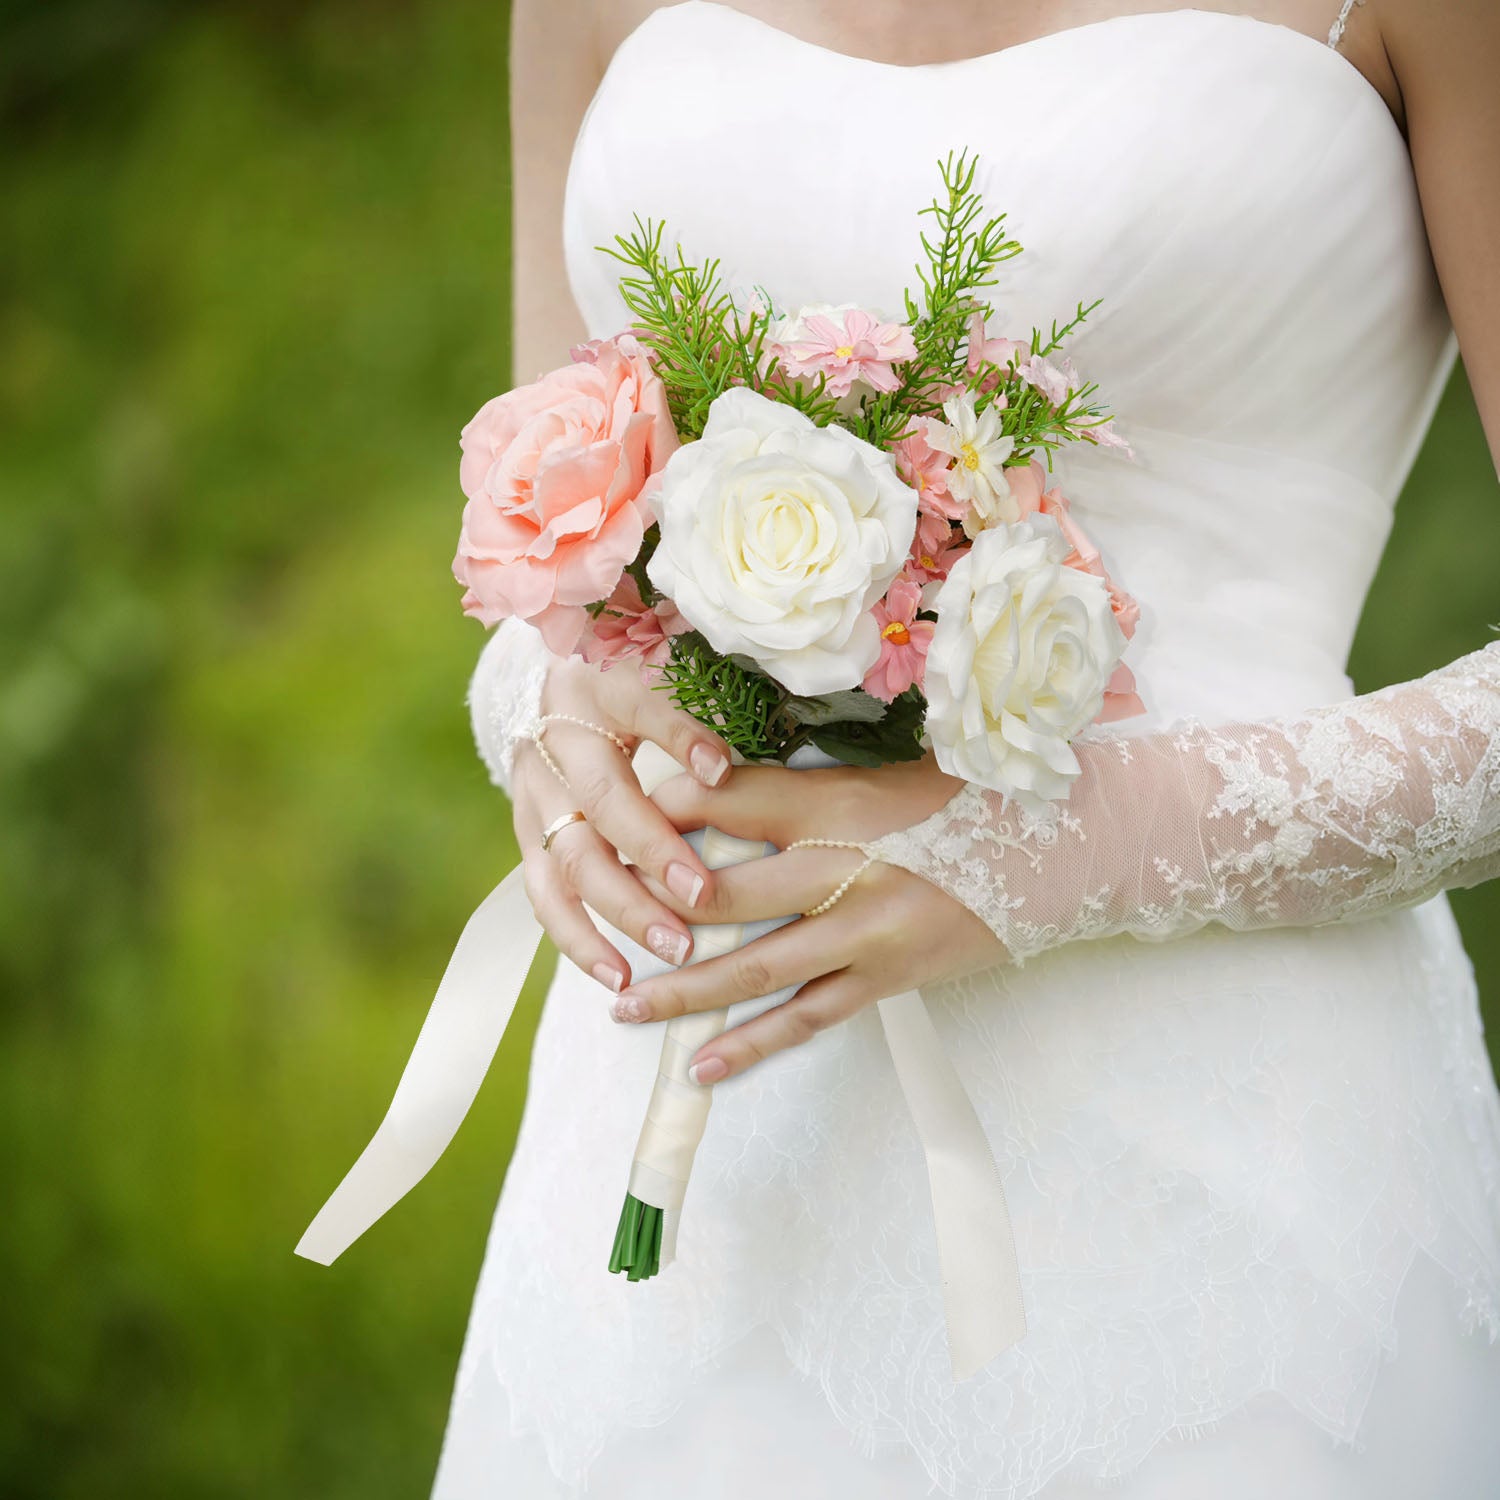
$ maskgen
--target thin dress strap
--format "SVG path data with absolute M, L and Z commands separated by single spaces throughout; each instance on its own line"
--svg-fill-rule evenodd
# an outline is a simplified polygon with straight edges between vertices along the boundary
M 1366 0 L 1342 0 L 1342 4 L 1338 14 L 1329 31 L 1327 42 L 1328 46 L 1336 49 L 1342 38 L 1352 9 L 1355 4 L 1363 5 Z

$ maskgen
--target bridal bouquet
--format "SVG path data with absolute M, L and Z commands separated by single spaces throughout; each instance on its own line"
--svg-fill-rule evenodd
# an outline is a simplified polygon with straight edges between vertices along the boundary
M 919 292 L 906 291 L 902 316 L 848 302 L 780 309 L 760 287 L 741 295 L 723 287 L 716 260 L 700 265 L 662 251 L 663 225 L 644 221 L 605 250 L 626 266 L 619 289 L 635 323 L 615 336 L 576 345 L 569 365 L 489 401 L 462 430 L 461 484 L 467 500 L 453 573 L 466 587 L 462 608 L 489 626 L 510 615 L 532 622 L 553 652 L 610 665 L 632 661 L 748 760 L 785 760 L 806 744 L 847 764 L 874 765 L 920 757 L 929 745 L 943 771 L 1001 792 L 1035 811 L 1066 797 L 1080 766 L 1069 742 L 1089 724 L 1142 711 L 1124 655 L 1138 612 L 1047 477 L 1052 451 L 1070 441 L 1125 447 L 1060 346 L 1098 303 L 1018 340 L 990 330 L 996 267 L 1022 251 L 972 188 L 976 162 L 963 154 L 940 163 L 943 192 L 927 207 Z M 723 1012 L 668 1023 L 662 1065 L 610 1263 L 634 1280 L 653 1274 L 670 1254 L 687 1166 L 703 1130 L 711 1091 L 686 1080 L 686 1059 L 726 1021 Z M 739 847 L 730 859 L 770 852 Z

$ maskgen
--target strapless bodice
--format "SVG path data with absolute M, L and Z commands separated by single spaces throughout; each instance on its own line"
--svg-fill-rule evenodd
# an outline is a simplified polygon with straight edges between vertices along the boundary
M 691 0 L 654 11 L 618 48 L 575 139 L 564 213 L 566 271 L 592 336 L 615 332 L 629 321 L 615 284 L 620 263 L 597 250 L 641 216 L 659 219 L 691 258 L 718 258 L 730 286 L 763 285 L 779 305 L 856 301 L 898 315 L 920 251 L 918 211 L 934 198 L 940 157 L 966 147 L 980 156 L 976 183 L 1025 248 L 989 292 L 1001 331 L 1022 335 L 1103 299 L 1068 347 L 1084 376 L 1097 382 L 1136 458 L 1074 444 L 1055 469 L 1115 571 L 1144 605 L 1133 658 L 1150 715 L 1118 727 L 1136 733 L 1182 716 L 1268 715 L 1347 694 L 1346 653 L 1403 484 L 1457 350 L 1426 242 L 1407 146 L 1378 92 L 1343 55 L 1299 31 L 1263 20 L 1193 9 L 1120 16 L 958 62 L 899 66 L 829 51 L 727 6 Z

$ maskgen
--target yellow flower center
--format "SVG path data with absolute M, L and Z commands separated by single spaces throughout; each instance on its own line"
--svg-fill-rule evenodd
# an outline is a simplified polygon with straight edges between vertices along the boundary
M 882 636 L 898 646 L 903 646 L 909 644 L 911 638 L 907 626 L 900 621 L 891 621 L 882 632 Z
M 972 471 L 980 467 L 980 458 L 974 446 L 966 443 L 961 446 L 960 461 L 965 469 Z
M 927 554 L 922 554 L 919 559 L 919 564 L 924 570 L 931 571 L 935 570 L 935 559 Z
M 851 358 L 854 353 L 853 347 L 848 345 L 836 347 L 835 354 L 839 357 L 845 359 Z

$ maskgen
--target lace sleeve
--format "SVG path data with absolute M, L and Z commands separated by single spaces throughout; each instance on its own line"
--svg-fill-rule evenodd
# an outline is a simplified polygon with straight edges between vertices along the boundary
M 1500 642 L 1417 679 L 1290 718 L 1207 727 L 1192 722 L 1134 740 L 1094 731 L 1074 742 L 1084 768 L 1068 801 L 1037 819 L 970 782 L 925 822 L 875 841 L 868 850 L 937 884 L 984 920 L 1017 963 L 1067 941 L 1126 933 L 1154 941 L 1187 934 L 1211 922 L 1238 930 L 1347 920 L 1424 900 L 1444 888 L 1475 885 L 1500 873 Z
M 506 617 L 495 628 L 484 646 L 470 681 L 467 698 L 477 750 L 488 768 L 491 781 L 510 796 L 513 759 L 517 742 L 535 730 L 539 718 L 541 694 L 553 658 L 536 628 L 514 617 Z

